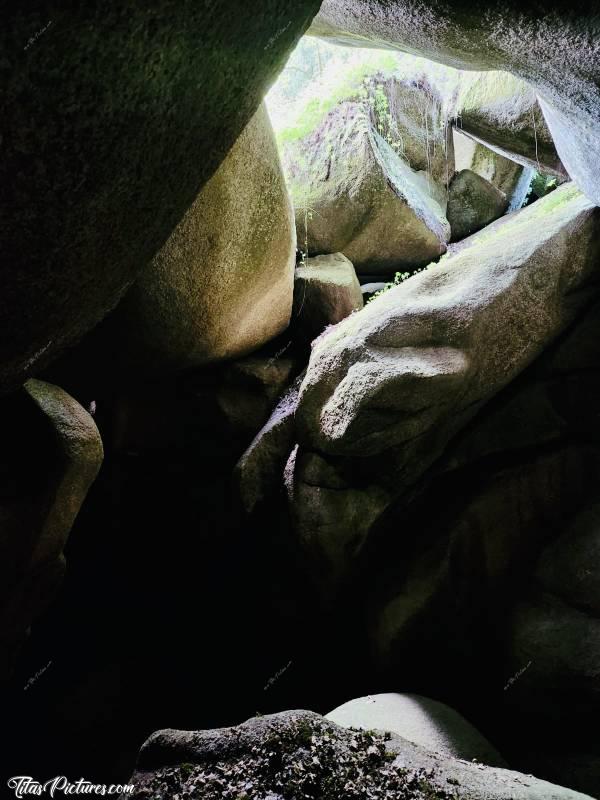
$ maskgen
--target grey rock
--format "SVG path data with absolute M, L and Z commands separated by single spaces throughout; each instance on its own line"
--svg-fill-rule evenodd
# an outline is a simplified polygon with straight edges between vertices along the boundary
M 294 419 L 298 401 L 299 391 L 302 375 L 294 383 L 277 404 L 268 420 L 255 437 L 236 465 L 235 473 L 243 506 L 249 515 L 260 502 L 266 499 L 272 493 L 283 489 L 283 478 L 285 465 L 295 440 L 295 432 Z
M 416 267 L 429 263 L 445 252 L 450 233 L 443 206 L 446 193 L 423 173 L 414 171 L 375 129 L 367 109 L 359 102 L 345 101 L 332 109 L 315 131 L 285 151 L 284 162 L 295 210 L 298 240 L 310 255 L 341 252 L 352 262 L 357 271 L 375 275 L 386 274 L 401 266 Z
M 108 353 L 131 373 L 160 374 L 244 355 L 259 348 L 287 327 L 291 315 L 296 242 L 293 215 L 268 114 L 262 105 L 216 172 L 205 185 L 161 250 L 143 271 L 114 314 L 94 336 L 96 347 Z
M 510 210 L 519 210 L 522 206 L 534 171 L 525 167 L 513 160 L 505 157 L 484 145 L 455 129 L 453 133 L 456 171 L 459 172 L 464 169 L 469 169 L 487 180 L 505 194 L 510 204 Z
M 336 324 L 353 312 L 363 307 L 363 298 L 360 285 L 352 264 L 341 252 L 307 259 L 303 264 L 297 267 L 295 271 L 293 317 L 295 330 L 300 332 L 302 337 L 311 341 L 321 334 L 328 326 Z
M 330 779 L 332 767 L 348 765 L 361 757 L 360 738 L 356 732 L 348 731 L 314 713 L 306 711 L 285 711 L 280 713 L 252 719 L 238 726 L 207 731 L 180 731 L 169 729 L 155 732 L 142 747 L 136 771 L 130 780 L 135 786 L 133 797 L 170 798 L 188 778 L 200 787 L 214 771 L 215 764 L 221 765 L 222 787 L 234 781 L 253 778 L 250 767 L 266 757 L 266 753 L 273 751 L 284 753 L 296 761 L 308 759 L 312 772 L 325 769 Z M 439 755 L 395 735 L 384 741 L 372 735 L 364 735 L 365 745 L 372 741 L 372 763 L 378 764 L 377 768 L 363 769 L 361 780 L 366 781 L 374 797 L 385 797 L 385 791 L 381 788 L 385 775 L 403 775 L 396 770 L 407 770 L 407 779 L 417 776 L 442 798 L 453 796 L 449 793 L 459 786 L 460 796 L 466 800 L 562 800 L 592 800 L 589 796 L 516 772 Z M 269 792 L 270 786 L 253 784 L 252 789 Z M 394 758 L 393 763 L 383 758 L 383 747 Z M 327 767 L 320 766 L 320 759 L 326 759 Z M 307 797 L 321 797 L 313 792 Z M 184 773 L 178 768 L 185 763 Z
M 491 183 L 476 173 L 467 168 L 455 174 L 450 184 L 447 211 L 447 217 L 451 227 L 453 241 L 458 241 L 480 230 L 503 215 L 508 207 L 508 201 L 506 195 Z
M 337 491 L 336 518 L 329 515 L 319 479 L 301 477 L 311 451 L 330 463 L 324 473 L 336 472 L 347 489 L 365 489 L 379 507 L 407 492 L 482 405 L 528 366 L 575 318 L 589 300 L 591 289 L 585 290 L 595 272 L 598 256 L 598 211 L 571 185 L 565 185 L 532 206 L 498 221 L 462 243 L 455 254 L 382 295 L 358 313 L 340 323 L 315 343 L 300 395 L 300 402 L 296 418 L 300 448 L 294 473 L 297 486 L 291 494 L 300 537 L 328 549 L 325 539 L 336 542 L 336 551 L 342 551 L 344 541 L 363 541 L 367 534 L 362 524 L 377 517 L 370 512 L 362 520 L 341 516 L 343 492 Z
M 477 761 L 491 766 L 508 767 L 506 763 L 494 747 L 460 714 L 445 704 L 420 695 L 410 694 L 387 693 L 363 697 L 351 700 L 331 711 L 325 717 L 338 725 L 348 728 L 374 729 L 388 731 L 438 754 L 453 758 Z
M 10 400 L 22 409 L 22 422 L 12 419 L 8 424 L 17 428 L 3 436 L 4 449 L 2 471 L 2 498 L 0 505 L 0 674 L 4 679 L 10 675 L 20 648 L 32 623 L 44 610 L 60 587 L 65 569 L 64 548 L 76 517 L 102 463 L 103 449 L 100 436 L 92 417 L 71 397 L 59 387 L 31 378 L 20 393 Z M 19 465 L 23 462 L 29 466 L 25 473 Z

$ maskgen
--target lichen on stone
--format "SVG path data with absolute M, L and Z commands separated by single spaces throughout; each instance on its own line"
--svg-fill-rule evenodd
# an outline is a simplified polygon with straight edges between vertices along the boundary
M 282 726 L 273 725 L 268 735 L 252 744 L 235 760 L 222 760 L 195 765 L 188 762 L 161 768 L 154 773 L 152 781 L 137 790 L 134 797 L 150 800 L 164 800 L 168 798 L 215 800 L 430 800 L 450 800 L 457 795 L 435 787 L 431 782 L 433 772 L 424 769 L 410 770 L 397 765 L 394 754 L 387 750 L 386 743 L 391 737 L 387 734 L 358 730 L 344 731 L 323 721 L 297 718 L 290 725 Z

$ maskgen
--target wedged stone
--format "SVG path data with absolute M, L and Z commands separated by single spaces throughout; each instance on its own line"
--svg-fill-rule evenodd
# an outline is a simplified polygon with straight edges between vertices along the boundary
M 5 9 L 5 26 L 2 32 L 4 129 L 2 143 L 0 223 L 0 315 L 4 326 L 0 342 L 0 392 L 19 388 L 28 375 L 38 375 L 59 352 L 79 339 L 115 307 L 137 275 L 164 244 L 198 194 L 238 138 L 319 5 L 318 0 L 291 0 L 258 9 L 239 1 L 176 7 L 160 1 L 151 8 L 108 1 L 100 14 L 93 4 L 70 9 L 55 0 L 38 9 L 15 4 Z
M 302 376 L 300 376 L 278 402 L 269 419 L 258 433 L 237 464 L 235 472 L 244 509 L 250 515 L 257 505 L 271 494 L 282 490 L 284 485 L 284 467 L 294 443 L 295 432 L 294 419 Z
M 19 394 L 11 396 L 4 401 L 3 412 L 11 417 L 4 421 L 0 513 L 1 526 L 0 551 L 0 675 L 8 677 L 31 624 L 50 602 L 61 583 L 65 567 L 63 551 L 75 519 L 101 465 L 103 454 L 101 438 L 92 417 L 71 397 L 59 387 L 31 378 Z
M 552 593 L 570 605 L 600 618 L 600 506 L 594 504 L 577 516 L 561 537 L 550 544 L 543 552 L 536 571 L 536 578 L 545 591 Z
M 311 341 L 321 334 L 329 325 L 333 325 L 363 307 L 363 295 L 352 263 L 340 252 L 307 259 L 295 269 L 294 298 L 292 315 L 294 328 L 305 339 Z
M 388 291 L 316 342 L 302 387 L 300 413 L 302 444 L 314 444 L 324 453 L 343 455 L 368 455 L 405 443 L 408 456 L 415 436 L 424 434 L 435 423 L 438 437 L 442 418 L 453 428 L 451 417 L 500 390 L 528 364 L 573 320 L 589 295 L 579 291 L 593 278 L 600 248 L 597 237 L 600 213 L 569 183 L 533 205 L 499 221 L 473 237 L 453 255 Z
M 490 71 L 473 76 L 470 80 L 467 73 L 458 103 L 458 118 L 456 124 L 460 132 L 487 146 L 502 156 L 508 157 L 526 167 L 550 173 L 564 179 L 565 173 L 533 87 L 506 72 Z
M 600 467 L 600 451 L 591 446 L 547 446 L 534 457 L 524 439 L 521 460 L 515 451 L 507 467 L 510 443 L 506 441 L 505 461 L 486 461 L 485 451 L 462 473 L 465 481 L 460 502 L 455 509 L 447 497 L 443 502 L 439 497 L 439 485 L 453 476 L 448 472 L 427 490 L 425 505 L 444 502 L 439 515 L 423 518 L 422 524 L 430 533 L 431 541 L 417 544 L 400 578 L 392 576 L 373 604 L 371 631 L 378 662 L 389 671 L 399 670 L 409 657 L 421 667 L 439 651 L 448 649 L 455 664 L 465 666 L 474 652 L 483 657 L 492 645 L 487 632 L 498 624 L 502 607 L 515 602 L 515 588 L 521 580 L 531 583 L 532 565 L 550 538 L 561 533 L 560 520 L 578 511 L 594 490 Z M 388 556 L 381 555 L 383 564 L 399 558 L 401 538 L 396 546 L 390 542 Z M 486 427 L 480 424 L 473 429 L 473 438 L 486 437 Z M 526 409 L 525 420 L 536 417 L 535 399 Z M 496 651 L 490 656 L 498 663 L 503 645 L 496 642 Z M 499 435 L 505 429 L 501 421 L 495 420 Z M 505 670 L 507 677 L 515 673 L 510 664 Z
M 519 210 L 524 204 L 534 173 L 533 169 L 527 168 L 513 160 L 505 157 L 486 146 L 463 134 L 455 128 L 453 132 L 456 171 L 459 172 L 464 169 L 469 169 L 487 180 L 507 196 L 510 211 Z
M 254 436 L 266 423 L 278 401 L 287 389 L 297 371 L 295 360 L 284 353 L 269 355 L 265 353 L 258 353 L 224 365 L 220 372 L 215 394 L 216 403 L 234 432 Z
M 572 607 L 553 594 L 534 588 L 530 593 L 517 602 L 511 620 L 509 636 L 509 654 L 507 660 L 507 671 L 515 674 L 523 670 L 515 687 L 520 705 L 535 709 L 554 701 L 564 703 L 565 697 L 570 697 L 572 704 L 585 702 L 587 713 L 597 714 L 600 707 L 600 616 L 590 614 Z
M 455 174 L 450 184 L 447 210 L 446 214 L 451 227 L 453 241 L 458 241 L 480 230 L 503 215 L 508 207 L 508 201 L 506 195 L 487 180 L 471 170 L 465 169 Z

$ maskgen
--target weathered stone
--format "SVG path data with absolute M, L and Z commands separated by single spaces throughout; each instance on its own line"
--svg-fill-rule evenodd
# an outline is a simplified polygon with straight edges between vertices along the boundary
M 222 796 L 222 790 L 242 792 L 242 784 L 255 792 L 288 795 L 284 787 L 302 785 L 304 796 L 312 800 L 335 800 L 343 794 L 349 798 L 385 798 L 403 792 L 428 791 L 428 796 L 441 800 L 452 797 L 457 785 L 464 800 L 580 800 L 593 800 L 589 796 L 512 771 L 473 763 L 437 754 L 395 735 L 386 738 L 372 734 L 348 731 L 314 713 L 299 710 L 253 718 L 238 726 L 207 731 L 162 730 L 152 734 L 141 749 L 137 769 L 130 781 L 135 787 L 132 798 L 151 796 L 164 800 L 180 793 L 185 786 L 197 792 L 199 786 L 208 800 Z
M 514 601 L 514 587 L 520 579 L 531 581 L 531 564 L 551 537 L 559 534 L 561 520 L 578 511 L 594 489 L 600 469 L 600 452 L 592 447 L 560 446 L 532 457 L 525 439 L 521 459 L 513 453 L 514 463 L 509 467 L 484 461 L 486 452 L 464 472 L 464 495 L 457 509 L 446 500 L 447 511 L 432 522 L 423 520 L 423 524 L 436 532 L 431 541 L 416 548 L 400 580 L 395 578 L 379 596 L 373 612 L 372 635 L 379 664 L 391 671 L 400 669 L 411 653 L 412 661 L 422 665 L 433 658 L 437 649 L 448 648 L 455 663 L 464 662 L 474 651 L 482 655 L 488 646 L 486 626 L 497 624 L 503 605 Z M 391 553 L 381 559 L 392 562 L 399 557 L 397 548 L 390 542 Z M 525 420 L 535 417 L 536 407 L 534 403 L 527 410 Z M 434 484 L 426 496 L 439 503 Z M 485 473 L 476 483 L 476 477 L 482 472 L 481 463 L 486 465 Z M 483 428 L 480 423 L 473 431 L 474 439 Z M 500 423 L 498 434 L 505 428 Z M 505 672 L 512 674 L 510 665 Z
M 555 0 L 546 4 L 542 19 L 537 4 L 515 0 L 494 0 L 486 5 L 484 14 L 478 7 L 461 0 L 446 6 L 425 0 L 396 0 L 392 4 L 381 0 L 325 0 L 309 32 L 345 44 L 393 48 L 421 55 L 454 67 L 479 70 L 504 70 L 530 83 L 535 91 L 558 153 L 569 175 L 592 201 L 600 203 L 600 60 L 596 43 L 600 34 L 600 17 L 595 0 L 588 0 L 576 6 L 567 6 Z
M 294 359 L 276 353 L 270 356 L 261 353 L 224 365 L 216 391 L 216 403 L 234 432 L 254 436 L 266 423 L 278 400 L 291 382 L 297 369 Z
M 336 324 L 353 312 L 363 307 L 363 298 L 360 285 L 352 264 L 341 252 L 308 259 L 296 268 L 294 287 L 293 321 L 295 330 L 299 331 L 302 338 L 312 341 L 330 325 Z
M 482 144 L 454 129 L 453 134 L 456 172 L 465 169 L 469 169 L 487 180 L 507 196 L 509 203 L 509 211 L 520 209 L 523 205 L 534 173 L 532 169 L 526 168 L 514 161 L 501 155 Z
M 345 728 L 388 731 L 431 751 L 447 757 L 474 760 L 492 766 L 507 767 L 506 762 L 493 746 L 460 714 L 445 704 L 420 695 L 389 693 L 358 698 L 348 701 L 327 714 L 325 718 Z
M 322 452 L 340 455 L 373 454 L 404 442 L 410 451 L 412 437 L 428 429 L 434 418 L 437 426 L 451 404 L 453 417 L 466 405 L 489 396 L 511 380 L 576 316 L 577 304 L 568 293 L 585 287 L 593 276 L 599 253 L 597 238 L 599 212 L 571 185 L 565 185 L 534 205 L 493 224 L 439 264 L 393 288 L 320 339 L 314 349 L 301 394 L 302 443 L 317 445 Z M 421 380 L 431 400 L 413 390 Z M 458 407 L 447 392 L 452 385 L 460 398 Z M 416 402 L 419 406 L 410 414 L 397 418 L 399 409 L 408 412 Z M 485 340 L 474 330 L 485 323 Z M 427 346 L 420 352 L 422 336 L 427 337 Z M 498 336 L 493 335 L 491 326 L 498 327 Z M 482 340 L 494 346 L 483 349 Z M 439 382 L 440 394 L 434 397 Z
M 78 339 L 116 305 L 137 274 L 159 250 L 255 112 L 265 92 L 319 5 L 318 0 L 262 4 L 260 8 L 232 0 L 222 5 L 159 3 L 150 8 L 131 2 L 109 2 L 100 9 L 94 3 L 72 9 L 54 1 L 39 9 L 13 4 L 6 10 L 2 38 L 3 133 L 0 184 L 2 188 L 0 314 L 4 324 L 0 347 L 1 389 L 20 387 L 26 375 L 38 372 L 66 345 Z
M 258 504 L 271 494 L 283 490 L 283 477 L 285 465 L 294 443 L 295 432 L 294 419 L 298 401 L 299 389 L 302 376 L 300 376 L 280 400 L 266 423 L 256 436 L 236 466 L 236 474 L 243 506 L 249 515 Z
M 416 267 L 429 263 L 445 252 L 450 230 L 444 215 L 442 190 L 424 174 L 413 171 L 374 128 L 368 112 L 361 103 L 346 101 L 334 107 L 317 128 L 292 150 L 288 148 L 285 155 L 286 169 L 296 213 L 298 241 L 312 255 L 341 252 L 351 261 L 358 272 L 373 274 L 386 274 L 401 266 Z
M 357 314 L 343 321 L 314 344 L 296 415 L 300 448 L 296 462 L 292 495 L 299 536 L 326 552 L 334 541 L 336 552 L 357 552 L 356 543 L 366 539 L 365 521 L 371 525 L 392 498 L 409 492 L 451 439 L 493 395 L 515 378 L 572 321 L 591 296 L 591 289 L 585 290 L 596 270 L 599 256 L 598 229 L 599 212 L 571 185 L 565 185 L 534 205 L 495 223 L 461 244 L 454 255 L 382 295 Z M 379 510 L 359 520 L 351 513 L 344 519 L 343 491 L 337 491 L 334 517 L 327 511 L 327 495 L 321 487 L 332 485 L 331 472 L 348 492 L 366 491 Z M 313 451 L 328 465 L 319 471 L 330 477 L 303 477 Z
M 159 374 L 243 355 L 257 349 L 287 327 L 291 314 L 296 243 L 293 216 L 268 115 L 263 104 L 217 171 L 204 187 L 167 242 L 138 278 L 116 311 L 93 336 L 96 348 L 124 366 L 130 376 L 132 371 Z
M 510 652 L 507 661 L 507 672 L 514 674 L 523 671 L 518 680 L 519 703 L 535 709 L 556 697 L 569 695 L 575 702 L 578 694 L 584 693 L 587 710 L 597 714 L 600 707 L 600 618 L 576 609 L 549 593 L 534 589 L 517 604 L 512 615 L 509 645 Z
M 361 292 L 363 296 L 364 302 L 367 302 L 372 296 L 378 292 L 384 290 L 386 285 L 385 282 L 372 282 L 361 285 Z
M 458 241 L 478 231 L 504 214 L 508 206 L 508 201 L 505 194 L 484 178 L 470 170 L 465 169 L 455 175 L 450 184 L 447 211 L 447 217 L 451 227 L 453 241 Z
M 461 132 L 492 149 L 502 156 L 506 156 L 526 167 L 545 171 L 564 178 L 565 173 L 555 148 L 553 140 L 532 86 L 505 72 L 490 71 L 481 73 L 470 80 L 467 73 L 458 104 L 458 120 L 456 124 Z
M 77 402 L 59 387 L 31 379 L 19 395 L 6 398 L 4 412 L 12 418 L 3 422 L 2 495 L 0 514 L 2 533 L 0 540 L 0 673 L 4 678 L 11 672 L 15 658 L 33 620 L 44 610 L 60 585 L 64 571 L 63 550 L 74 521 L 102 462 L 103 450 L 100 436 L 92 418 Z

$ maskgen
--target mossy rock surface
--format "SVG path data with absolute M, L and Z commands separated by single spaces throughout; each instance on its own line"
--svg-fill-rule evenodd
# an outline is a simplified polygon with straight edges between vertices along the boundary
M 165 730 L 153 734 L 142 747 L 137 770 L 129 781 L 136 786 L 131 797 L 163 800 L 178 795 L 214 800 L 231 797 L 237 800 L 339 800 L 342 796 L 346 800 L 450 800 L 457 797 L 469 800 L 590 800 L 588 796 L 519 773 L 436 755 L 397 736 L 375 732 L 346 730 L 310 711 L 285 711 L 280 713 L 251 719 L 239 726 L 208 731 L 187 731 Z

